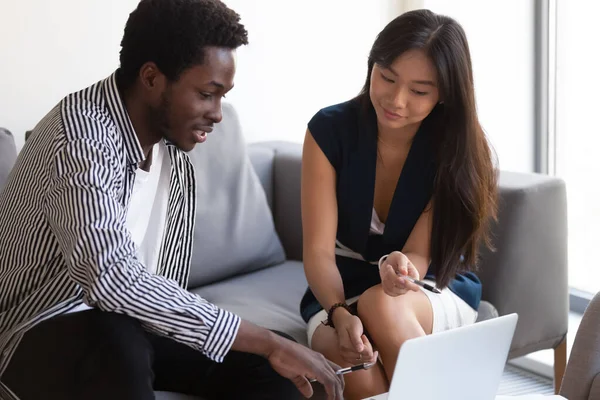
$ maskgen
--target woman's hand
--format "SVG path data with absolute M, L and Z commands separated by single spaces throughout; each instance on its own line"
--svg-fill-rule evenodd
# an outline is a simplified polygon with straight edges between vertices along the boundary
M 335 329 L 338 335 L 339 348 L 342 358 L 348 363 L 352 365 L 363 363 L 371 363 L 377 360 L 378 354 L 373 348 L 369 341 L 363 333 L 363 326 L 361 320 L 357 316 L 350 314 L 346 309 L 337 309 L 333 315 L 338 318 L 334 320 Z
M 398 251 L 396 251 L 389 254 L 387 258 L 380 264 L 380 275 L 384 292 L 390 296 L 395 297 L 406 293 L 410 290 L 415 291 L 419 291 L 419 286 L 404 278 L 404 276 L 409 276 L 416 280 L 420 280 L 419 272 L 406 255 Z

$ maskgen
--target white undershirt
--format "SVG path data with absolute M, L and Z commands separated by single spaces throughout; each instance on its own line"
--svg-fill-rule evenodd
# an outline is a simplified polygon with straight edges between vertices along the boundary
M 357 259 L 365 261 L 362 255 L 358 253 L 344 245 L 336 238 L 336 243 L 335 254 L 341 256 Z M 370 226 L 369 235 L 383 235 L 385 228 L 385 223 L 381 222 L 374 207 L 372 210 L 372 216 Z M 376 265 L 379 263 L 376 261 L 370 263 Z
M 138 259 L 147 269 L 151 273 L 156 273 L 158 266 L 158 260 L 163 238 L 167 212 L 170 177 L 170 161 L 165 143 L 161 141 L 152 149 L 152 163 L 149 171 L 145 171 L 140 168 L 137 169 L 134 185 L 127 214 L 126 225 L 130 232 L 137 249 Z
M 375 208 L 373 208 L 372 213 L 372 217 L 370 227 L 370 234 L 377 235 L 383 235 L 385 227 L 385 224 L 381 222 Z
M 136 247 L 138 260 L 145 266 L 149 273 L 155 274 L 158 268 L 159 256 L 163 239 L 167 214 L 171 164 L 167 148 L 162 140 L 152 148 L 152 163 L 148 172 L 138 167 L 136 174 L 126 218 L 126 227 L 130 232 Z M 92 309 L 84 303 L 68 312 L 73 312 Z

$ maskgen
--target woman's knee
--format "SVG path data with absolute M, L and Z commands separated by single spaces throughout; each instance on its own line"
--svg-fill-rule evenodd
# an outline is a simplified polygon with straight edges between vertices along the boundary
M 358 301 L 357 312 L 367 331 L 372 337 L 376 337 L 381 340 L 385 336 L 401 337 L 415 335 L 415 325 L 424 325 L 423 330 L 427 332 L 431 324 L 432 316 L 427 314 L 427 310 L 431 315 L 431 307 L 427 308 L 421 303 L 430 302 L 422 292 L 410 292 L 400 296 L 395 297 L 391 297 L 385 293 L 381 285 L 377 285 L 370 288 L 362 294 Z M 405 335 L 401 332 L 405 327 L 407 331 Z M 395 332 L 395 335 L 390 335 L 391 332 Z
M 381 284 L 379 284 L 371 287 L 361 294 L 358 301 L 357 306 L 359 315 L 372 308 L 376 306 L 381 302 L 383 295 L 385 295 Z
M 328 359 L 336 363 L 340 361 L 337 334 L 333 328 L 321 324 L 314 332 L 311 342 L 311 348 L 315 351 L 324 355 Z
M 385 293 L 380 283 L 366 290 L 359 298 L 357 306 L 357 312 L 359 317 L 363 322 L 381 314 L 391 311 L 395 314 L 402 314 L 409 305 L 408 298 L 401 296 L 395 297 L 391 297 Z

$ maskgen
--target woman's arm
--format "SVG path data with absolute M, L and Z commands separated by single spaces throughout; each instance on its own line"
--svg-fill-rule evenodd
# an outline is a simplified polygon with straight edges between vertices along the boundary
M 308 129 L 304 143 L 302 163 L 302 194 L 303 258 L 306 277 L 312 291 L 323 308 L 328 311 L 334 304 L 345 302 L 343 282 L 337 268 L 335 256 L 335 242 L 337 234 L 338 215 L 336 193 L 336 175 L 335 170 Z M 377 357 L 363 331 L 363 327 L 359 318 L 350 314 L 344 307 L 338 307 L 331 317 L 338 337 L 338 343 L 341 356 L 349 363 L 353 363 L 360 357 L 367 362 L 374 362 Z
M 408 238 L 402 251 L 416 268 L 421 279 L 426 275 L 430 262 L 430 252 L 432 225 L 432 213 L 433 207 L 431 201 L 422 213 Z
M 303 236 L 303 260 L 306 277 L 310 287 L 322 307 L 327 310 L 336 303 L 345 301 L 343 283 L 336 265 L 335 254 L 335 245 L 337 226 L 336 173 L 333 167 L 313 137 L 311 132 L 307 129 L 303 148 L 302 163 L 301 196 Z M 342 314 L 337 310 L 335 314 Z

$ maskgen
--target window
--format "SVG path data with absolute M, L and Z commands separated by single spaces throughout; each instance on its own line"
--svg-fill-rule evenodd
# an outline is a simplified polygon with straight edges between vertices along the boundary
M 600 63 L 600 53 L 597 49 L 597 41 L 600 36 L 597 29 L 597 16 L 600 12 L 600 3 L 583 0 L 556 0 L 556 88 L 555 111 L 555 137 L 550 146 L 550 157 L 554 162 L 554 173 L 565 180 L 567 187 L 568 221 L 569 237 L 568 247 L 569 255 L 569 285 L 573 288 L 581 291 L 593 293 L 600 291 L 600 267 L 596 251 L 600 246 L 600 131 L 598 119 L 600 108 L 600 79 L 598 79 L 598 67 Z

